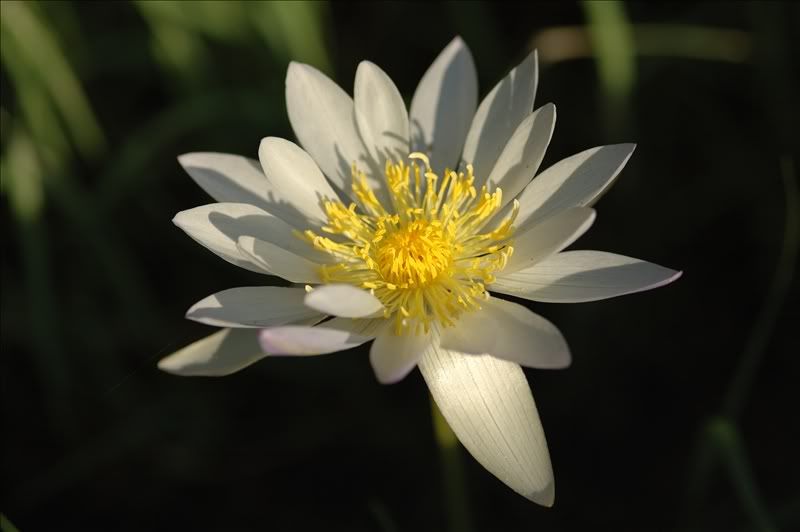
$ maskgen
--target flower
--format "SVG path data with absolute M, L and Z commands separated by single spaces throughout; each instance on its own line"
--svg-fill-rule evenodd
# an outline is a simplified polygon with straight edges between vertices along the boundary
M 234 288 L 209 296 L 188 309 L 187 318 L 224 328 L 160 361 L 160 369 L 182 375 L 227 375 L 271 354 L 310 355 L 341 351 L 373 340 L 369 359 L 380 383 L 394 383 L 418 366 L 437 405 L 464 446 L 483 466 L 521 495 L 548 507 L 554 500 L 554 484 L 549 454 L 533 397 L 521 367 L 564 368 L 571 362 L 567 343 L 554 325 L 523 306 L 492 295 L 499 292 L 535 301 L 568 303 L 597 300 L 657 287 L 675 280 L 681 273 L 643 261 L 600 251 L 563 251 L 589 228 L 596 217 L 591 205 L 607 190 L 634 150 L 632 143 L 598 147 L 576 154 L 535 175 L 554 130 L 555 108 L 551 103 L 532 111 L 538 76 L 535 51 L 516 67 L 477 105 L 477 79 L 470 51 L 458 37 L 445 48 L 419 82 L 408 113 L 397 88 L 382 70 L 365 60 L 357 69 L 353 99 L 323 74 L 308 65 L 291 63 L 286 78 L 287 109 L 292 126 L 303 149 L 290 141 L 271 137 L 261 140 L 259 163 L 236 155 L 194 152 L 178 158 L 185 169 L 218 202 L 181 212 L 173 220 L 189 236 L 229 262 L 256 272 L 275 275 L 303 286 Z

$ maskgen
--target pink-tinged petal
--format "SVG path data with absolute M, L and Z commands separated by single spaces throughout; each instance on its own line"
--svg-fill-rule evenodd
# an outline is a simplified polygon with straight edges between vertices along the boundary
M 271 355 L 296 355 L 300 356 L 325 354 L 348 349 L 362 344 L 374 338 L 385 324 L 385 320 L 367 319 L 335 318 L 312 327 L 294 326 L 275 327 L 263 329 L 259 336 L 262 349 Z

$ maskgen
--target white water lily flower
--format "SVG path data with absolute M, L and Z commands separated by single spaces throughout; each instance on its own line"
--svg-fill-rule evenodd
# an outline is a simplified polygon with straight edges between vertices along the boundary
M 223 329 L 161 360 L 160 369 L 182 375 L 227 375 L 269 355 L 314 355 L 344 350 L 373 340 L 369 360 L 380 383 L 394 383 L 418 366 L 437 405 L 464 446 L 481 464 L 519 494 L 548 507 L 554 500 L 554 482 L 547 446 L 532 395 L 521 367 L 562 369 L 571 363 L 567 343 L 553 324 L 522 306 L 491 295 L 496 292 L 536 301 L 569 303 L 598 300 L 657 287 L 675 280 L 681 273 L 646 262 L 601 251 L 563 251 L 589 228 L 596 217 L 591 205 L 608 189 L 634 150 L 632 143 L 592 148 L 557 163 L 535 177 L 554 129 L 555 109 L 552 103 L 532 110 L 537 81 L 536 53 L 530 55 L 493 88 L 478 107 L 476 72 L 467 46 L 458 37 L 445 48 L 419 82 L 408 113 L 397 88 L 383 71 L 368 61 L 358 65 L 353 98 L 312 66 L 291 63 L 285 83 L 290 122 L 303 148 L 280 138 L 264 138 L 259 149 L 260 163 L 237 155 L 194 153 L 179 157 L 184 169 L 218 202 L 179 213 L 173 221 L 195 240 L 234 265 L 306 286 L 234 288 L 209 296 L 188 309 L 187 318 Z

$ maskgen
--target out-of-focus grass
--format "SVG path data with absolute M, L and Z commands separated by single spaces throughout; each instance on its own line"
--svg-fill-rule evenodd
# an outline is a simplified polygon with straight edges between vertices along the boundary
M 749 33 L 741 30 L 716 28 L 683 24 L 665 24 L 637 23 L 631 25 L 633 49 L 637 57 L 651 57 L 674 58 L 736 63 L 744 63 L 752 60 L 752 39 Z M 538 49 L 543 62 L 552 63 L 583 58 L 592 57 L 594 53 L 590 32 L 583 26 L 560 26 L 546 29 L 536 35 L 531 45 Z
M 582 5 L 587 18 L 587 23 L 604 97 L 600 105 L 604 112 L 604 117 L 609 132 L 616 136 L 625 126 L 629 119 L 630 100 L 636 79 L 636 52 L 632 26 L 626 13 L 624 3 L 620 1 L 583 1 Z
M 89 158 L 103 152 L 106 142 L 101 128 L 77 77 L 63 53 L 64 47 L 58 41 L 55 34 L 37 14 L 33 3 L 10 1 L 2 3 L 2 15 L 0 25 L 2 29 L 2 55 L 4 64 L 10 67 L 17 94 L 22 95 L 26 90 L 37 89 L 43 92 L 32 107 L 45 106 L 44 93 L 58 111 L 66 130 L 70 133 L 77 149 L 83 156 Z M 47 129 L 58 130 L 52 127 L 57 121 L 47 123 Z M 37 109 L 29 109 L 28 113 L 35 113 Z M 43 127 L 38 134 L 46 134 Z

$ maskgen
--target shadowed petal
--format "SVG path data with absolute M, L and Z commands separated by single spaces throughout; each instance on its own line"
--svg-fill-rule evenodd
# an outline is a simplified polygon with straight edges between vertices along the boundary
M 503 149 L 487 180 L 495 187 L 501 188 L 503 192 L 503 205 L 508 204 L 529 184 L 534 177 L 544 157 L 547 148 L 551 139 L 555 124 L 556 113 L 554 104 L 546 104 L 524 119 Z
M 396 86 L 385 72 L 369 61 L 363 61 L 359 64 L 356 74 L 354 89 L 355 118 L 361 138 L 372 157 L 382 169 L 387 158 L 397 161 L 406 159 L 409 152 L 409 120 L 405 104 Z
M 319 283 L 318 265 L 277 245 L 249 236 L 240 236 L 237 241 L 237 249 L 245 256 L 271 274 L 278 276 L 295 283 Z
M 656 288 L 667 284 L 679 278 L 682 272 L 677 271 L 634 258 L 600 251 L 577 250 L 564 252 L 550 257 L 526 269 L 498 277 L 496 282 L 488 286 L 489 290 L 508 294 L 536 301 L 559 303 L 573 303 L 599 300 Z
M 470 354 L 487 354 L 528 367 L 543 369 L 560 369 L 568 367 L 571 361 L 570 353 L 564 337 L 556 327 L 547 320 L 518 304 L 496 298 L 492 298 L 483 303 L 481 311 L 465 313 L 454 327 L 447 328 L 442 332 L 441 347 Z
M 253 205 L 236 203 L 217 203 L 194 208 L 179 212 L 172 221 L 193 239 L 222 258 L 233 264 L 258 273 L 269 273 L 261 264 L 241 252 L 237 247 L 236 243 L 240 235 L 249 235 L 261 238 L 268 238 L 277 230 L 291 234 L 292 229 L 279 219 Z
M 376 338 L 370 349 L 370 361 L 378 381 L 383 384 L 393 384 L 403 379 L 417 364 L 423 353 L 428 347 L 432 339 L 430 335 L 419 335 L 413 334 L 395 335 L 391 326 L 386 326 Z
M 292 62 L 289 66 L 286 79 L 286 101 L 289 118 L 293 129 L 301 145 L 312 157 L 337 190 L 347 196 L 351 195 L 351 182 L 352 166 L 355 162 L 362 170 L 367 170 L 367 175 L 376 175 L 374 162 L 368 154 L 358 133 L 354 116 L 354 106 L 352 98 L 330 79 L 318 70 L 306 64 Z M 371 184 L 380 189 L 382 182 L 370 180 Z
M 327 215 L 321 203 L 325 199 L 332 200 L 338 197 L 311 157 L 297 145 L 289 141 L 275 137 L 267 137 L 262 140 L 259 149 L 259 158 L 264 171 L 271 183 L 289 203 L 305 216 L 321 224 L 327 222 Z
M 468 48 L 460 37 L 455 37 L 440 54 L 422 77 L 413 97 L 410 109 L 412 151 L 418 151 L 429 154 L 432 166 L 436 172 L 442 172 L 447 167 L 454 169 L 458 163 L 465 139 L 477 105 L 477 76 L 473 60 Z
M 574 242 L 587 231 L 596 218 L 596 213 L 592 208 L 576 207 L 561 212 L 539 223 L 520 233 L 515 233 L 513 243 L 514 250 L 505 267 L 498 275 L 503 276 L 518 270 L 526 268 L 562 250 Z
M 163 371 L 183 376 L 223 376 L 231 374 L 248 366 L 266 356 L 261 350 L 257 339 L 258 329 L 223 329 L 209 336 L 191 344 L 159 361 L 158 366 Z
M 498 158 L 514 132 L 523 120 L 532 112 L 538 79 L 537 53 L 533 50 L 528 57 L 504 77 L 482 101 L 473 118 L 463 151 L 463 162 L 473 164 L 477 187 L 482 185 L 488 177 Z
M 322 315 L 304 305 L 305 290 L 301 288 L 261 286 L 233 288 L 219 292 L 205 298 L 194 305 L 187 311 L 186 318 L 217 327 L 256 327 L 260 328 L 294 323 L 315 318 L 322 319 Z
M 571 207 L 593 205 L 612 184 L 614 180 L 625 165 L 635 149 L 635 144 L 619 144 L 592 148 L 562 160 L 545 170 L 529 183 L 519 196 L 520 210 L 516 222 L 518 227 L 528 226 L 561 210 Z
M 298 212 L 283 196 L 279 190 L 264 174 L 258 161 L 237 155 L 221 153 L 197 152 L 184 154 L 178 157 L 179 162 L 191 177 L 211 196 L 219 203 L 243 203 L 253 205 L 278 217 L 297 228 L 305 228 L 308 224 L 307 217 Z

